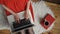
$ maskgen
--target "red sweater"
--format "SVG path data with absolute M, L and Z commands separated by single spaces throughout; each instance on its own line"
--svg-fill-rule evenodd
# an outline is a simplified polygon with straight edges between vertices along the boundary
M 4 4 L 6 6 L 10 9 L 12 10 L 16 13 L 18 13 L 24 10 L 26 10 L 27 6 L 27 2 L 30 0 L 0 0 L 0 4 Z M 33 20 L 34 20 L 34 16 L 32 6 L 30 4 L 30 8 L 29 8 L 31 12 Z M 12 14 L 10 13 L 6 10 L 6 14 L 7 16 Z

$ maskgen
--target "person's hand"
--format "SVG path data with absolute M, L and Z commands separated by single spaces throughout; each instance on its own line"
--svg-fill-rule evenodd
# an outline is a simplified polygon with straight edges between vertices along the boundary
M 29 13 L 30 1 L 29 1 L 27 5 L 26 12 L 25 10 L 24 16 L 27 20 L 29 17 Z
M 26 19 L 26 21 L 29 17 L 26 11 L 25 10 L 24 17 Z
M 20 19 L 18 15 L 16 14 L 13 15 L 16 22 L 19 23 L 20 23 Z

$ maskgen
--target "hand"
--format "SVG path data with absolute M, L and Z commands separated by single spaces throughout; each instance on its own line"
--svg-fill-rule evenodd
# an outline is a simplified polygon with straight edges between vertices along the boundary
M 19 23 L 20 23 L 20 19 L 18 15 L 16 14 L 13 15 L 16 22 Z
M 26 20 L 29 18 L 28 13 L 27 15 L 27 11 L 25 11 L 24 16 Z
M 30 1 L 29 1 L 27 5 L 27 6 L 24 16 L 27 20 L 29 18 L 29 14 L 27 13 L 29 13 Z

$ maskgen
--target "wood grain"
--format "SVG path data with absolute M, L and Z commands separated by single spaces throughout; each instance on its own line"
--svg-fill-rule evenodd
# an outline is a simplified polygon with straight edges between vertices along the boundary
M 55 16 L 56 20 L 56 21 L 52 30 L 48 32 L 42 33 L 45 34 L 60 34 L 60 5 L 48 2 L 46 2 L 46 5 L 51 9 Z
M 6 29 L 2 30 L 0 30 L 0 34 L 10 34 L 10 31 Z

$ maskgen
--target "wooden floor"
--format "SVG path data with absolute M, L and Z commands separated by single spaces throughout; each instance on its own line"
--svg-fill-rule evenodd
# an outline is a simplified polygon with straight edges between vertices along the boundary
M 55 24 L 53 28 L 50 32 L 46 32 L 42 34 L 60 34 L 60 5 L 52 3 L 46 2 L 46 3 L 48 6 L 53 12 L 55 16 L 56 20 Z
M 60 34 L 60 5 L 47 2 L 45 3 L 49 6 L 47 7 L 51 7 L 50 8 L 53 12 L 55 16 L 56 20 L 55 24 L 52 30 L 48 32 L 42 33 L 43 34 Z M 0 30 L 0 34 L 10 34 L 10 31 L 8 30 Z
M 6 30 L 0 30 L 0 34 L 10 34 L 10 31 L 5 29 Z

